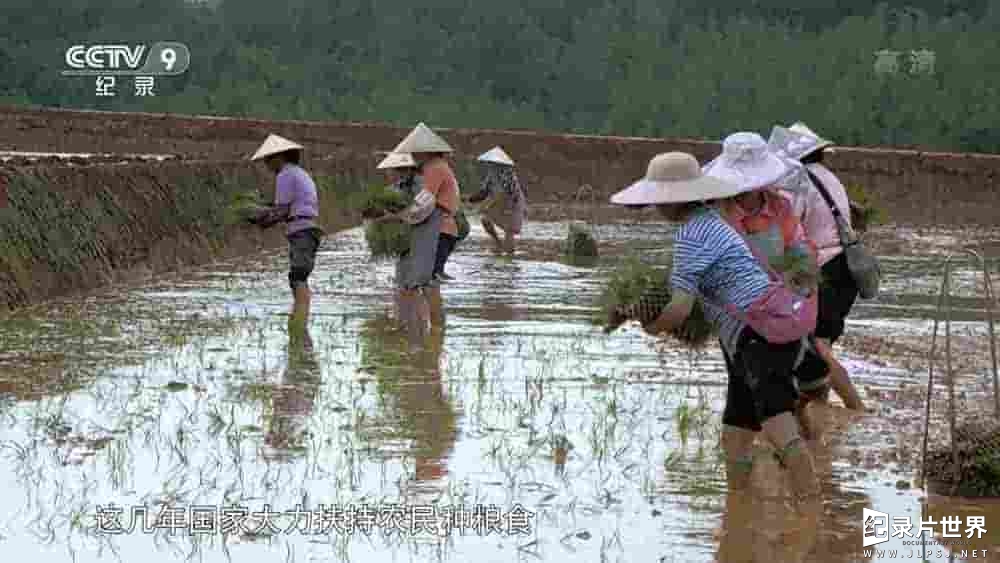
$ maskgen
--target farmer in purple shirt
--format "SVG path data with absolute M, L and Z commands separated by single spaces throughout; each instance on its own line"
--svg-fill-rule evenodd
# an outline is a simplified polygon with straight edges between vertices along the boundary
M 289 243 L 289 259 L 290 265 L 288 278 L 295 299 L 290 322 L 305 327 L 309 317 L 311 297 L 308 279 L 314 268 L 316 254 L 324 232 L 316 223 L 319 213 L 318 198 L 315 185 L 309 174 L 300 166 L 302 146 L 276 135 L 270 135 L 250 160 L 256 161 L 263 160 L 268 169 L 276 175 L 276 188 L 274 205 L 268 208 L 266 214 L 256 222 L 260 227 L 267 228 L 281 222 L 287 223 L 286 232 Z

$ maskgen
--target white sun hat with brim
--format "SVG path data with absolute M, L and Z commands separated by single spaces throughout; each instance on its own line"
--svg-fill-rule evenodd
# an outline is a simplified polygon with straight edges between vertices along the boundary
M 377 169 L 392 169 L 414 167 L 418 165 L 411 155 L 407 153 L 390 153 L 377 165 Z
M 610 202 L 617 205 L 638 206 L 686 203 L 726 198 L 739 193 L 739 187 L 729 182 L 704 175 L 695 157 L 687 153 L 677 152 L 657 154 L 649 163 L 645 177 L 612 196 Z
M 451 146 L 429 128 L 425 124 L 421 122 L 393 149 L 392 153 L 449 153 L 454 152 Z
M 489 151 L 479 156 L 478 160 L 483 162 L 499 164 L 509 166 L 514 166 L 514 162 L 511 158 L 499 145 Z
M 773 151 L 759 134 L 750 132 L 738 132 L 727 136 L 723 142 L 722 154 L 701 168 L 706 175 L 735 184 L 739 187 L 738 193 L 743 193 L 764 188 L 778 184 L 790 174 L 796 172 L 793 164 Z
M 277 135 L 271 134 L 267 138 L 251 158 L 252 162 L 258 160 L 277 154 L 292 150 L 303 150 L 302 146 L 292 141 Z
M 826 149 L 834 145 L 832 141 L 822 138 L 800 121 L 789 127 L 775 126 L 768 141 L 769 147 L 778 154 L 792 159 L 799 160 L 819 150 Z

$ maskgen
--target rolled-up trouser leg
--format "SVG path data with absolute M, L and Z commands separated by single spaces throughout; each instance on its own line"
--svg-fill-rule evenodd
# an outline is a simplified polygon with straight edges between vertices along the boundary
M 308 229 L 288 235 L 289 247 L 289 271 L 288 276 L 290 288 L 294 290 L 299 287 L 308 287 L 308 279 L 315 267 L 315 258 L 320 244 L 320 240 L 315 229 Z
M 723 354 L 728 376 L 726 400 L 723 417 L 722 447 L 726 457 L 726 468 L 727 482 L 731 491 L 746 490 L 750 487 L 753 465 L 753 446 L 755 438 L 761 427 L 757 419 L 752 393 L 747 384 L 745 370 L 742 364 L 733 361 L 723 348 Z

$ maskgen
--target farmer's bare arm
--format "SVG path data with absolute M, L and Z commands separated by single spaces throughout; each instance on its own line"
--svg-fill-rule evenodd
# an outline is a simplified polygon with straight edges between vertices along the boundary
M 663 310 L 658 318 L 653 322 L 645 326 L 643 330 L 652 335 L 657 335 L 675 330 L 683 324 L 690 314 L 693 308 L 695 301 L 695 297 L 687 293 L 674 290 L 675 291 L 671 301 Z

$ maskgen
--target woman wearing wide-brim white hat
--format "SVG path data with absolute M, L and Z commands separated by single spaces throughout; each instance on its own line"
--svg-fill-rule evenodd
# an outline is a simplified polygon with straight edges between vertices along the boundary
M 779 187 L 804 173 L 801 165 L 771 147 L 760 135 L 750 132 L 737 132 L 726 137 L 721 155 L 707 167 L 710 174 L 739 181 L 744 192 L 733 199 L 723 210 L 728 221 L 755 246 L 771 264 L 781 264 L 787 257 L 794 256 L 807 267 L 785 275 L 789 283 L 813 295 L 817 290 L 816 248 L 807 236 L 789 200 Z M 814 429 L 807 406 L 808 401 L 824 398 L 829 388 L 828 366 L 821 358 L 820 348 L 813 337 L 808 337 L 805 359 L 795 370 L 796 383 L 804 398 L 796 412 L 804 436 L 812 438 Z
M 478 161 L 483 165 L 485 172 L 479 192 L 468 199 L 470 203 L 476 204 L 481 202 L 482 224 L 488 235 L 493 239 L 498 251 L 513 254 L 515 250 L 514 237 L 520 233 L 527 213 L 526 193 L 516 173 L 514 161 L 501 147 L 497 146 L 478 157 Z M 502 243 L 496 231 L 498 227 L 504 231 L 504 239 Z
M 750 482 L 754 438 L 761 430 L 782 456 L 798 498 L 815 508 L 819 490 L 810 452 L 800 446 L 802 437 L 795 413 L 799 396 L 791 378 L 802 349 L 798 334 L 808 331 L 808 318 L 783 339 L 759 334 L 750 324 L 749 311 L 765 311 L 772 299 L 789 304 L 790 309 L 806 316 L 810 309 L 775 282 L 741 236 L 718 209 L 730 203 L 734 196 L 779 178 L 784 167 L 769 165 L 759 167 L 754 175 L 721 173 L 726 179 L 704 174 L 693 155 L 674 152 L 658 155 L 651 160 L 645 177 L 610 198 L 613 204 L 632 206 L 656 206 L 665 218 L 682 224 L 674 236 L 673 263 L 670 276 L 671 300 L 656 320 L 643 327 L 650 334 L 669 333 L 681 327 L 700 298 L 705 317 L 714 324 L 724 345 L 729 380 L 724 423 L 723 444 L 727 459 L 727 480 L 733 492 L 745 491 Z M 611 318 L 608 325 L 615 326 L 619 318 Z
M 797 179 L 783 186 L 806 233 L 819 250 L 817 259 L 822 279 L 819 289 L 819 313 L 816 332 L 817 348 L 829 364 L 831 385 L 846 407 L 853 410 L 864 410 L 864 403 L 858 390 L 851 381 L 846 369 L 835 357 L 832 346 L 842 335 L 846 327 L 846 318 L 850 313 L 859 294 L 859 286 L 850 271 L 842 243 L 840 231 L 830 206 L 815 185 L 822 184 L 831 198 L 847 228 L 854 231 L 861 215 L 851 203 L 845 187 L 836 175 L 824 165 L 824 156 L 833 150 L 834 142 L 821 137 L 801 121 L 788 127 L 774 126 L 768 143 L 774 151 L 800 161 L 803 166 L 802 172 Z
M 301 166 L 302 145 L 271 133 L 250 159 L 255 162 L 262 162 L 277 177 L 274 204 L 256 223 L 265 229 L 282 221 L 287 224 L 286 235 L 289 242 L 289 258 L 290 264 L 288 277 L 294 300 L 290 322 L 291 327 L 304 330 L 310 313 L 311 293 L 308 280 L 315 267 L 315 259 L 321 241 L 325 233 L 318 225 L 319 207 L 318 193 L 313 179 Z

